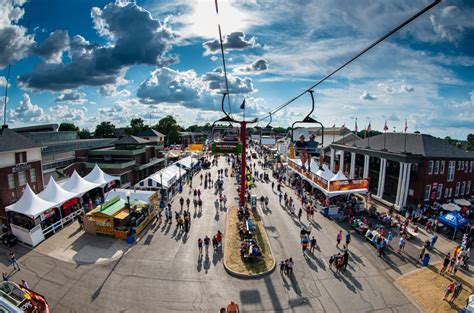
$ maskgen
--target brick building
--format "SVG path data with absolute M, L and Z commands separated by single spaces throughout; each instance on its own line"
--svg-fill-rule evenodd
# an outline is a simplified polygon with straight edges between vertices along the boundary
M 459 149 L 438 138 L 429 135 L 416 133 L 407 134 L 399 133 L 387 133 L 343 144 L 335 143 L 330 145 L 330 154 L 328 161 L 332 170 L 337 171 L 341 168 L 351 178 L 370 178 L 369 188 L 374 198 L 389 205 L 393 204 L 398 208 L 411 204 L 425 203 L 430 204 L 437 202 L 444 203 L 457 198 L 468 198 L 473 195 L 474 167 L 474 153 Z
M 4 223 L 6 216 L 5 211 L 5 207 L 17 201 L 21 196 L 26 185 L 29 184 L 33 191 L 38 192 L 43 190 L 42 160 L 41 157 L 41 145 L 26 137 L 10 129 L 5 124 L 0 130 L 0 217 Z

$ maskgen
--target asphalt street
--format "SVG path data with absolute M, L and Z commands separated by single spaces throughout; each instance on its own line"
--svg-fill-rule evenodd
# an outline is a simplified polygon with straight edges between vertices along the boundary
M 277 195 L 268 183 L 258 182 L 252 192 L 258 195 L 267 195 L 270 199 L 269 209 L 260 211 L 265 224 L 275 258 L 278 262 L 292 256 L 295 261 L 294 278 L 289 278 L 280 274 L 278 268 L 271 274 L 259 279 L 249 280 L 234 278 L 225 271 L 221 253 L 210 253 L 208 257 L 198 258 L 197 239 L 206 235 L 211 237 L 218 230 L 224 231 L 226 211 L 222 209 L 217 216 L 214 206 L 215 195 L 213 189 L 204 190 L 197 173 L 193 180 L 193 187 L 203 190 L 203 214 L 195 213 L 192 204 L 190 210 L 193 216 L 191 229 L 187 237 L 177 231 L 174 219 L 172 225 L 154 224 L 137 244 L 118 260 L 105 264 L 87 265 L 81 266 L 64 262 L 23 247 L 14 248 L 23 269 L 12 276 L 15 281 L 25 278 L 33 289 L 46 296 L 54 312 L 217 312 L 232 299 L 239 304 L 242 311 L 253 312 L 273 311 L 297 312 L 419 312 L 409 299 L 393 284 L 392 278 L 385 272 L 390 266 L 378 259 L 370 245 L 354 234 L 350 249 L 351 253 L 348 270 L 340 276 L 327 267 L 329 256 L 339 251 L 336 247 L 336 233 L 341 227 L 317 213 L 312 228 L 319 246 L 314 254 L 304 259 L 299 242 L 300 222 L 291 217 L 279 204 Z M 237 205 L 238 198 L 235 178 L 225 177 L 225 193 L 228 199 L 227 205 Z M 218 167 L 211 167 L 212 178 L 217 179 L 217 168 L 225 168 L 227 165 L 222 157 Z M 187 184 L 181 196 L 193 199 Z M 2 260 L 2 269 L 11 269 L 5 256 Z M 179 210 L 178 195 L 173 204 L 173 210 Z M 285 186 L 284 191 L 296 198 L 292 190 Z M 308 224 L 304 214 L 301 223 Z

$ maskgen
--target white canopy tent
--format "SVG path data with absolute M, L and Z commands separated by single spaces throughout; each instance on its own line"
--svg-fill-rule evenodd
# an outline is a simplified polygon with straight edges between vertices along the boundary
M 53 176 L 51 176 L 48 184 L 44 190 L 37 195 L 44 200 L 54 203 L 58 206 L 67 201 L 78 196 L 80 194 L 71 192 L 65 190 L 54 180 Z
M 341 170 L 339 172 L 330 179 L 330 181 L 345 180 L 347 180 L 347 177 L 343 174 Z
M 39 216 L 44 212 L 58 205 L 55 203 L 44 200 L 34 193 L 32 189 L 27 185 L 20 199 L 15 203 L 6 207 L 5 210 L 7 211 L 11 211 L 23 214 L 33 219 L 37 218 Z
M 180 168 L 174 164 L 172 164 L 156 173 L 149 176 L 138 183 L 135 187 L 142 188 L 151 188 L 155 189 L 162 188 L 167 189 L 175 183 L 180 177 L 184 176 L 188 172 L 184 169 Z
M 455 203 L 458 205 L 463 206 L 469 206 L 467 207 L 471 206 L 471 204 L 468 200 L 462 199 L 455 199 L 454 202 Z
M 130 200 L 133 201 L 142 201 L 148 203 L 149 203 L 150 198 L 154 193 L 155 195 L 156 191 L 134 190 L 126 189 L 113 189 L 106 194 L 106 200 L 108 199 L 112 199 L 115 197 L 119 195 L 120 199 L 127 200 L 127 192 L 131 193 L 130 194 Z
M 184 168 L 188 169 L 192 169 L 197 163 L 198 162 L 197 159 L 191 156 L 188 156 L 180 160 L 175 163 L 176 164 L 182 165 Z
M 95 164 L 95 165 L 91 172 L 83 178 L 86 180 L 86 181 L 104 186 L 109 183 L 115 180 L 120 180 L 120 178 L 119 177 L 110 175 L 104 172 L 98 165 L 99 164 Z
M 81 196 L 87 192 L 95 188 L 100 187 L 100 184 L 90 182 L 81 177 L 75 170 L 74 172 L 68 180 L 64 182 L 59 183 L 62 188 L 73 193 L 76 193 Z
M 442 204 L 441 207 L 442 209 L 450 212 L 455 211 L 459 211 L 462 209 L 459 206 L 454 203 L 445 203 L 447 204 Z

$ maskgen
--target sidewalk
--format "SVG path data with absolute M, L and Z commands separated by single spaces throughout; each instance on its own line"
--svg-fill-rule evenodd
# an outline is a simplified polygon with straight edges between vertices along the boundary
M 110 262 L 117 259 L 125 253 L 131 246 L 124 241 L 117 239 L 89 234 L 80 229 L 78 223 L 74 222 L 47 239 L 34 249 L 37 252 L 66 262 L 78 264 L 93 264 Z

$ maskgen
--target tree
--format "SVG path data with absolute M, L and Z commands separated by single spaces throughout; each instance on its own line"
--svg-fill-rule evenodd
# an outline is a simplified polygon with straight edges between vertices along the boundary
M 468 134 L 467 137 L 467 150 L 474 151 L 474 134 Z
M 144 123 L 143 119 L 139 118 L 135 118 L 130 121 L 130 126 L 126 127 L 125 131 L 127 135 L 132 135 L 136 136 L 137 135 L 144 130 L 149 129 L 149 126 L 144 124 Z
M 78 127 L 71 123 L 61 123 L 59 127 L 58 131 L 79 131 L 79 127 Z
M 113 138 L 115 135 L 115 125 L 114 125 L 109 121 L 104 121 L 97 125 L 94 133 L 94 137 L 99 138 Z
M 172 116 L 169 115 L 159 120 L 158 124 L 153 127 L 153 128 L 166 136 L 166 141 L 167 145 L 172 144 L 178 143 L 179 141 L 179 131 L 180 127 Z
M 78 132 L 78 135 L 80 139 L 90 139 L 91 137 L 90 131 L 84 128 L 82 130 Z

